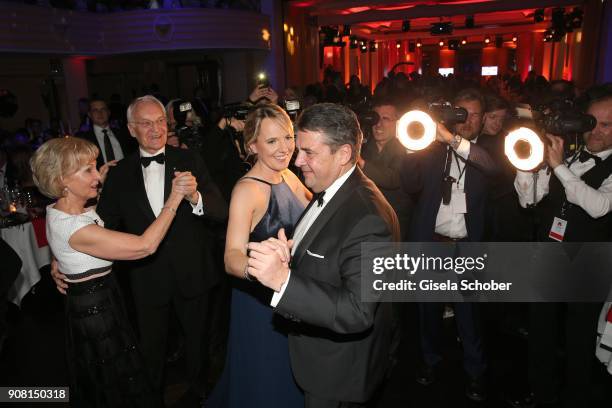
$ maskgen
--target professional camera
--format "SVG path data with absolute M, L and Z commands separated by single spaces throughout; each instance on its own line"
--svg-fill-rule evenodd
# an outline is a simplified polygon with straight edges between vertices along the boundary
M 464 123 L 467 119 L 467 111 L 463 108 L 459 107 L 455 107 L 449 102 L 445 102 L 441 103 L 433 103 L 429 104 L 428 111 L 432 118 L 437 121 L 444 124 L 448 127 L 454 126 L 456 124 L 460 123 Z
M 224 117 L 228 119 L 233 118 L 240 120 L 245 120 L 247 116 L 251 111 L 253 109 L 253 105 L 246 104 L 238 102 L 239 103 L 232 103 L 224 105 L 222 111 Z
M 193 122 L 189 125 L 187 124 L 189 112 L 193 112 L 192 106 L 190 102 L 182 100 L 178 100 L 173 103 L 173 115 L 176 123 L 174 131 L 178 138 L 180 144 L 184 144 L 190 148 L 199 149 L 202 147 L 202 143 L 200 131 L 200 123 Z
M 284 108 L 287 113 L 289 116 L 292 122 L 295 122 L 299 113 L 301 107 L 300 105 L 300 101 L 296 99 L 292 99 L 294 100 L 285 100 L 284 103 Z
M 437 127 L 435 121 L 442 123 L 448 128 L 452 128 L 456 123 L 464 123 L 467 119 L 467 111 L 463 108 L 453 106 L 448 102 L 442 103 L 432 103 L 428 105 L 427 112 L 416 110 L 410 111 L 402 115 L 397 123 L 397 136 L 399 140 L 407 149 L 415 151 L 424 149 L 430 145 L 436 138 Z
M 513 165 L 520 170 L 528 171 L 537 170 L 543 162 L 546 148 L 551 142 L 544 136 L 547 132 L 563 138 L 566 154 L 570 154 L 576 151 L 582 143 L 582 134 L 591 130 L 596 126 L 596 120 L 593 116 L 580 112 L 573 100 L 566 98 L 556 98 L 545 104 L 535 106 L 533 110 L 528 107 L 522 107 L 517 110 L 523 122 L 507 135 L 505 141 L 505 154 Z M 530 123 L 525 123 L 527 119 Z
M 535 118 L 537 126 L 545 131 L 545 132 L 560 136 L 580 136 L 584 133 L 593 129 L 596 125 L 596 119 L 591 115 L 579 111 L 575 105 L 574 101 L 570 99 L 556 99 L 544 105 L 536 106 L 534 110 L 538 113 Z

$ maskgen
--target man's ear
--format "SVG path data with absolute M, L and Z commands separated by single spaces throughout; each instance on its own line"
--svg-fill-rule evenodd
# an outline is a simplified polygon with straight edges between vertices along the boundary
M 343 144 L 345 145 L 341 145 L 338 149 L 337 154 L 339 154 L 339 158 L 340 162 L 343 166 L 348 164 L 351 162 L 352 150 L 350 145 L 348 144 Z
M 128 123 L 127 127 L 128 127 L 129 132 L 132 137 L 136 138 L 135 129 L 135 125 L 131 123 Z

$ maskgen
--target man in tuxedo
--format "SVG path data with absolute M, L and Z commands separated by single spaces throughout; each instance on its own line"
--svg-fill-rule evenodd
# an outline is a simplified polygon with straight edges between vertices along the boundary
M 199 155 L 188 150 L 166 146 L 167 134 L 167 121 L 163 105 L 154 96 L 145 96 L 135 100 L 128 108 L 128 126 L 131 134 L 138 142 L 139 150 L 126 157 L 110 170 L 99 200 L 97 211 L 105 223 L 105 227 L 134 234 L 142 234 L 159 213 L 170 192 L 171 181 L 175 171 L 190 171 L 197 184 L 187 202 L 183 201 L 179 207 L 174 221 L 156 253 L 142 260 L 130 262 L 125 265 L 129 273 L 139 329 L 141 349 L 155 385 L 161 387 L 165 355 L 169 316 L 172 308 L 177 317 L 185 336 L 185 357 L 187 380 L 192 387 L 187 394 L 195 400 L 202 391 L 196 383 L 199 374 L 204 348 L 202 333 L 206 320 L 207 292 L 217 278 L 212 266 L 211 237 L 202 217 L 208 217 L 217 221 L 227 218 L 227 206 L 217 188 L 211 181 L 206 168 Z
M 488 180 L 498 169 L 487 151 L 477 143 L 482 127 L 485 107 L 484 98 L 479 90 L 467 88 L 459 92 L 454 99 L 454 105 L 466 109 L 468 114 L 466 122 L 456 125 L 453 134 L 443 125 L 438 125 L 437 140 L 425 149 L 407 155 L 401 172 L 402 186 L 405 192 L 414 196 L 416 203 L 409 234 L 409 240 L 419 242 L 442 241 L 481 241 L 483 237 Z M 484 375 L 486 367 L 478 318 L 473 303 L 455 303 L 454 308 L 455 318 L 464 349 L 464 369 L 467 375 L 466 397 L 480 402 L 486 398 Z M 423 303 L 419 305 L 420 315 L 421 344 L 424 362 L 416 381 L 423 385 L 430 385 L 435 379 L 435 372 L 442 359 L 441 346 L 443 335 L 442 321 L 444 305 L 440 303 Z
M 137 145 L 132 138 L 128 135 L 126 130 L 118 129 L 111 129 L 109 124 L 110 112 L 105 101 L 98 99 L 92 99 L 89 104 L 89 108 L 88 115 L 91 120 L 93 125 L 91 130 L 77 133 L 77 136 L 86 139 L 93 143 L 101 150 L 97 160 L 97 166 L 100 167 L 104 164 L 114 160 L 120 160 L 129 154 L 136 150 Z
M 537 241 L 592 242 L 608 242 L 612 240 L 612 94 L 608 91 L 589 102 L 587 113 L 596 118 L 596 127 L 591 131 L 584 133 L 584 146 L 571 157 L 564 158 L 564 141 L 561 137 L 547 134 L 550 144 L 546 150 L 546 167 L 538 171 L 537 185 L 531 173 L 517 171 L 515 185 L 522 207 L 534 206 L 539 219 L 537 234 Z M 601 303 L 583 303 L 575 302 L 566 304 L 552 303 L 534 303 L 530 305 L 529 368 L 529 380 L 536 402 L 543 407 L 576 407 L 589 405 L 594 356 L 593 349 L 596 339 L 598 314 L 601 309 Z M 563 348 L 563 364 L 559 364 L 558 349 Z M 565 333 L 565 343 L 560 345 L 559 333 Z M 536 195 L 534 204 L 534 187 Z
M 303 111 L 296 124 L 298 153 L 296 161 L 305 178 L 305 183 L 316 195 L 296 225 L 292 248 L 282 234 L 263 243 L 248 243 L 250 254 L 247 272 L 275 291 L 271 303 L 276 312 L 296 322 L 289 339 L 291 364 L 297 382 L 305 392 L 306 408 L 360 407 L 373 397 L 389 366 L 392 336 L 391 303 L 361 302 L 361 242 L 390 242 L 399 238 L 399 228 L 396 215 L 375 185 L 356 166 L 361 144 L 362 134 L 355 114 L 347 108 L 337 104 L 325 103 L 312 106 Z

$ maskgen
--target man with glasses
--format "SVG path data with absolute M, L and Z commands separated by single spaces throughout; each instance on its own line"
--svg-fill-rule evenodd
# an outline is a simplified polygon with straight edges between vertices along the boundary
M 101 150 L 97 160 L 97 164 L 98 168 L 107 163 L 116 160 L 120 160 L 131 153 L 136 149 L 136 143 L 130 138 L 126 128 L 121 129 L 111 128 L 109 121 L 110 115 L 110 111 L 105 101 L 98 99 L 92 99 L 89 104 L 88 116 L 92 122 L 92 128 L 85 132 L 80 132 L 76 135 L 93 143 Z
M 227 205 L 209 176 L 208 171 L 199 155 L 188 150 L 167 146 L 167 120 L 164 106 L 154 96 L 144 96 L 133 101 L 127 111 L 128 129 L 139 145 L 138 152 L 128 156 L 110 170 L 102 191 L 97 209 L 107 228 L 134 234 L 142 234 L 161 211 L 176 171 L 191 172 L 192 176 L 186 176 L 179 182 L 192 189 L 192 194 L 177 208 L 174 222 L 155 254 L 142 260 L 130 262 L 125 266 L 129 273 L 140 337 L 141 349 L 155 386 L 161 391 L 169 318 L 172 311 L 177 317 L 185 336 L 185 360 L 186 378 L 191 388 L 183 396 L 184 406 L 197 406 L 202 391 L 196 381 L 201 367 L 203 347 L 202 331 L 205 325 L 207 292 L 214 284 L 216 275 L 212 269 L 210 233 L 203 218 L 222 220 L 227 217 Z

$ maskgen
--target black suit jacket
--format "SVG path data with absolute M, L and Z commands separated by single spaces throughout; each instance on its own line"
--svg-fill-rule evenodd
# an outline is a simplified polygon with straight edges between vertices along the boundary
M 417 242 L 427 242 L 433 239 L 437 215 L 442 199 L 442 182 L 447 151 L 447 145 L 436 141 L 426 149 L 410 154 L 405 157 L 401 174 L 402 189 L 413 196 L 416 202 L 409 233 L 409 240 Z M 487 151 L 477 144 L 472 144 L 466 164 L 464 187 L 466 195 L 467 214 L 465 214 L 467 232 L 469 241 L 478 241 L 482 239 L 484 230 L 485 210 L 489 178 L 497 174 L 498 167 Z
M 391 303 L 361 303 L 361 242 L 389 242 L 400 234 L 396 214 L 376 187 L 358 168 L 353 173 L 324 208 L 297 247 L 291 262 L 291 276 L 284 294 L 275 311 L 296 322 L 295 333 L 289 336 L 291 364 L 297 382 L 305 391 L 322 398 L 341 401 L 363 402 L 369 399 L 380 383 L 388 367 L 392 336 Z
M 124 157 L 126 157 L 132 153 L 137 150 L 138 145 L 135 139 L 129 133 L 128 128 L 118 129 L 112 128 L 113 135 L 116 137 L 121 147 Z M 92 124 L 92 129 L 88 131 L 84 132 L 80 132 L 75 135 L 87 140 L 93 143 L 100 149 L 100 153 L 97 159 L 97 168 L 101 167 L 104 163 L 103 154 L 102 155 L 103 148 L 99 144 L 95 135 Z
M 219 221 L 224 220 L 227 216 L 227 205 L 216 186 L 212 182 L 202 159 L 192 151 L 166 146 L 165 183 L 164 195 L 165 199 L 170 195 L 174 168 L 178 171 L 189 171 L 197 178 L 199 191 L 204 203 L 204 217 L 193 215 L 191 205 L 184 199 L 178 207 L 176 217 L 156 253 L 138 261 L 131 261 L 125 265 L 130 272 L 133 293 L 141 299 L 148 299 L 155 304 L 164 304 L 176 291 L 184 297 L 198 296 L 214 284 L 218 276 L 212 264 L 211 243 L 211 235 L 204 222 L 205 217 Z M 150 206 L 145 189 L 139 153 L 135 152 L 110 169 L 99 200 L 97 211 L 105 223 L 105 228 L 141 235 L 156 218 Z

